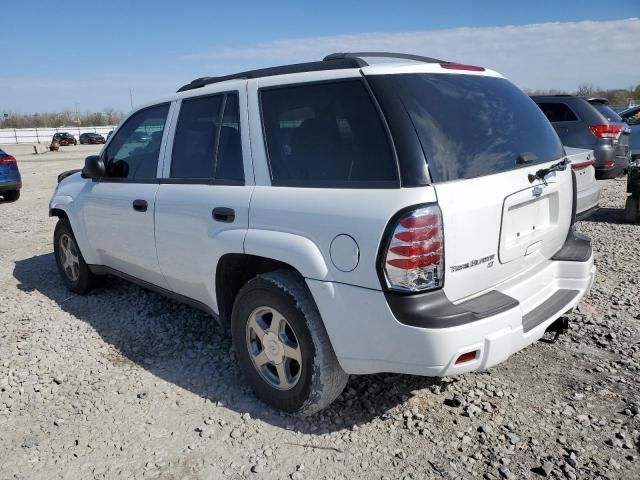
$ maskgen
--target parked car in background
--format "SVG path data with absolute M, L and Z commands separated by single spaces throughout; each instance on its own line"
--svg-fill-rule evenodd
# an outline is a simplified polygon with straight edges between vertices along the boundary
M 576 176 L 576 197 L 577 201 L 576 208 L 576 217 L 581 220 L 585 219 L 597 210 L 599 203 L 601 188 L 595 177 L 595 158 L 593 150 L 579 149 L 565 146 L 565 153 L 571 162 L 571 166 Z
M 373 53 L 365 57 L 395 57 L 405 62 L 369 64 L 357 54 L 333 54 L 320 61 L 195 80 L 171 96 L 133 110 L 98 154 L 86 158 L 84 170 L 62 178 L 51 198 L 49 215 L 59 217 L 52 244 L 62 281 L 73 293 L 86 294 L 102 274 L 116 274 L 208 311 L 230 331 L 240 371 L 261 400 L 283 410 L 309 414 L 325 407 L 342 392 L 349 374 L 396 373 L 443 376 L 487 369 L 542 337 L 548 330 L 559 332 L 566 328 L 566 312 L 574 308 L 589 290 L 595 276 L 591 241 L 573 230 L 574 181 L 566 154 L 550 123 L 523 91 L 498 73 L 484 68 L 401 54 Z M 148 141 L 141 146 L 140 132 L 148 133 Z
M 630 145 L 631 155 L 631 159 L 636 162 L 640 161 L 640 106 L 635 106 L 622 111 L 619 114 L 622 119 L 629 127 L 631 131 Z
M 52 139 L 52 143 L 55 141 L 60 146 L 77 145 L 77 141 L 73 135 L 69 133 L 65 132 L 61 132 L 53 135 Z
M 15 201 L 19 199 L 20 195 L 20 190 L 22 186 L 21 178 L 16 159 L 0 148 L 0 194 L 4 199 L 6 201 Z
M 89 132 L 85 132 L 80 135 L 79 140 L 80 144 L 105 144 L 105 138 L 101 135 L 97 133 Z
M 595 170 L 597 179 L 614 178 L 622 173 L 628 167 L 630 159 L 629 141 L 630 129 L 613 110 L 608 107 L 605 99 L 587 98 L 565 95 L 551 95 L 532 97 L 550 121 L 565 146 L 593 150 L 595 155 Z

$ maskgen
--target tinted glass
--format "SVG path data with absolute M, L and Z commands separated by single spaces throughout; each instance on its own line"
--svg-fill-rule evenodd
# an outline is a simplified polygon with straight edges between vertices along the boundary
M 550 123 L 533 101 L 517 87 L 505 79 L 490 77 L 459 74 L 403 74 L 389 76 L 414 125 L 427 160 L 432 181 L 436 182 L 470 178 L 497 173 L 518 168 L 518 157 L 525 154 L 534 164 L 555 160 L 565 153 L 558 137 Z
M 624 121 L 622 119 L 612 108 L 605 104 L 596 102 L 590 102 L 590 104 L 598 110 L 608 121 L 613 122 L 617 122 L 619 123 Z
M 244 176 L 240 138 L 238 103 L 238 96 L 221 94 L 184 100 L 181 107 L 173 147 L 171 170 L 171 177 L 183 179 L 208 179 L 229 180 L 242 183 Z
M 238 97 L 235 95 L 227 95 L 226 103 L 221 123 L 218 146 L 215 176 L 216 180 L 226 180 L 238 182 L 244 182 L 244 172 L 241 143 L 239 116 L 239 108 Z
M 142 110 L 131 117 L 120 127 L 110 143 L 106 151 L 106 161 L 107 175 L 110 177 L 135 179 L 156 178 L 158 161 L 165 123 L 169 108 L 167 103 Z
M 379 115 L 363 83 L 359 80 L 322 83 L 263 90 L 261 96 L 264 129 L 273 185 L 294 186 L 365 186 L 380 187 L 397 185 L 397 168 Z
M 216 134 L 218 125 L 223 95 L 216 95 L 185 100 L 182 102 L 174 140 L 171 167 L 171 177 L 187 179 L 212 179 L 214 175 L 214 158 Z
M 550 122 L 576 121 L 578 119 L 574 112 L 564 103 L 546 102 L 539 102 L 538 105 Z

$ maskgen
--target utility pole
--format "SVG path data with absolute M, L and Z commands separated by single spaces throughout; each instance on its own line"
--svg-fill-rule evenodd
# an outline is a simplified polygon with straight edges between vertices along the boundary
M 130 105 L 131 109 L 133 108 L 133 95 L 132 88 L 129 88 Z

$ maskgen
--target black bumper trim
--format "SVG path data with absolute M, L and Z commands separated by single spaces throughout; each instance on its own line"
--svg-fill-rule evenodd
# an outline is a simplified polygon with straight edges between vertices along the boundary
M 559 312 L 564 313 L 560 310 L 573 300 L 580 292 L 576 290 L 561 289 L 557 291 L 541 304 L 523 316 L 522 322 L 523 330 L 525 333 L 533 329 Z
M 584 262 L 589 260 L 592 255 L 592 250 L 591 241 L 588 236 L 575 232 L 572 227 L 562 247 L 551 259 L 555 261 L 567 261 Z
M 21 182 L 17 182 L 19 183 L 8 183 L 0 184 L 0 192 L 9 191 L 20 190 L 21 188 Z
M 453 327 L 465 324 L 495 315 L 517 307 L 520 303 L 515 299 L 497 291 L 492 291 L 459 304 L 453 304 L 441 290 L 414 295 L 402 295 L 389 292 L 385 293 L 386 300 L 395 318 L 402 324 L 423 328 L 444 328 Z
M 444 328 L 453 327 L 469 323 L 502 313 L 519 305 L 518 300 L 498 291 L 490 291 L 480 296 L 458 304 L 452 303 L 447 297 L 443 290 L 439 290 L 411 295 L 388 292 L 384 292 L 387 302 L 394 316 L 400 323 L 411 326 L 423 328 Z M 553 261 L 567 261 L 584 262 L 589 261 L 592 255 L 591 241 L 589 237 L 576 232 L 571 228 L 563 246 L 552 258 Z M 522 321 L 534 324 L 539 314 L 543 320 L 552 315 L 553 311 L 547 315 L 547 309 L 561 308 L 560 302 L 565 304 L 570 302 L 569 294 L 575 296 L 579 292 L 571 290 L 560 290 L 532 311 L 525 315 L 529 319 Z

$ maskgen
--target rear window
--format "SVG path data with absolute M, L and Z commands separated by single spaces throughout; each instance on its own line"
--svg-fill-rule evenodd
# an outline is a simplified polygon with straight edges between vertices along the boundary
M 569 106 L 564 103 L 558 102 L 537 102 L 538 105 L 550 122 L 559 122 L 574 121 L 579 120 L 575 114 L 570 108 Z
M 616 122 L 620 123 L 624 121 L 622 119 L 612 108 L 605 104 L 597 102 L 590 102 L 590 104 L 598 110 L 608 121 L 612 122 Z
M 398 186 L 397 169 L 383 124 L 370 96 L 361 80 L 350 80 L 264 89 L 260 93 L 266 145 L 273 185 L 309 187 L 366 187 L 377 188 Z
M 500 78 L 459 74 L 403 74 L 387 76 L 414 125 L 427 161 L 432 181 L 437 182 L 471 178 L 503 172 L 524 166 L 518 163 L 518 158 L 523 157 L 530 161 L 526 165 L 542 163 L 554 160 L 564 155 L 562 144 L 550 123 L 534 102 L 523 92 L 508 80 Z

